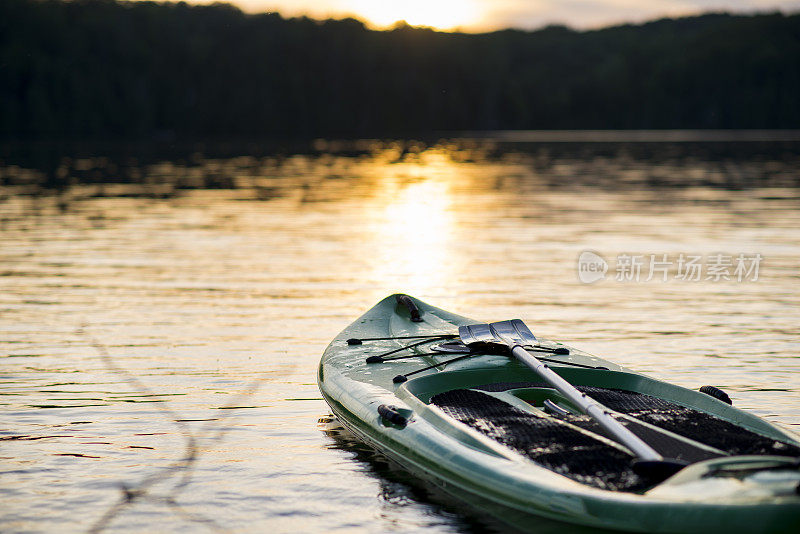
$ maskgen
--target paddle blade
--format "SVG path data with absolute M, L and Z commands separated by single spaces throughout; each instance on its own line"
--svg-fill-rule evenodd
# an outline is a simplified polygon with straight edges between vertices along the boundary
M 495 335 L 495 338 L 503 341 L 507 343 L 522 345 L 534 345 L 538 342 L 534 335 L 521 319 L 509 320 L 491 323 L 489 327 Z
M 477 343 L 490 343 L 495 341 L 495 336 L 488 324 L 477 324 L 473 325 L 459 326 L 459 337 L 464 344 L 468 346 Z
M 509 351 L 508 347 L 499 337 L 498 339 L 488 324 L 477 324 L 459 327 L 459 336 L 462 342 L 473 351 L 488 354 L 498 354 L 507 355 Z

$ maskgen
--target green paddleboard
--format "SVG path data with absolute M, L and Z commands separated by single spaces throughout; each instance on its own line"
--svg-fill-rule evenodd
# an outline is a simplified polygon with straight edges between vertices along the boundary
M 325 350 L 318 372 L 319 388 L 336 417 L 356 437 L 402 465 L 405 469 L 473 506 L 478 506 L 518 527 L 536 530 L 538 517 L 601 529 L 658 533 L 699 532 L 800 532 L 800 443 L 794 436 L 759 418 L 731 406 L 720 390 L 695 391 L 658 381 L 576 349 L 542 339 L 528 350 L 581 392 L 607 407 L 612 416 L 663 456 L 686 466 L 670 472 L 648 469 L 627 448 L 530 369 L 496 348 L 472 349 L 458 342 L 458 326 L 479 323 L 404 295 L 393 295 L 380 302 L 338 335 Z

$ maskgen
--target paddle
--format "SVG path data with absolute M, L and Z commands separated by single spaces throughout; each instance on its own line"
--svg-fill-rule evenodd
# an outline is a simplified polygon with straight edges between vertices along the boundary
M 531 369 L 568 399 L 584 413 L 590 416 L 603 428 L 634 453 L 638 459 L 634 466 L 635 472 L 659 472 L 668 476 L 684 467 L 686 463 L 670 459 L 666 459 L 641 439 L 612 417 L 609 410 L 599 403 L 578 390 L 567 381 L 525 350 L 525 345 L 536 345 L 537 340 L 522 320 L 516 319 L 488 324 L 478 324 L 459 327 L 459 336 L 465 345 L 477 348 L 491 346 L 503 345 L 509 348 L 513 356 Z

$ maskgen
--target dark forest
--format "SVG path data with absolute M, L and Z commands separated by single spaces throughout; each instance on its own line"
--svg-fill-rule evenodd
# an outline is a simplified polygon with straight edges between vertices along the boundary
M 324 136 L 412 135 L 421 133 L 513 129 L 800 128 L 800 15 L 767 14 L 753 15 L 710 14 L 584 32 L 555 25 L 535 31 L 507 30 L 481 34 L 447 33 L 400 25 L 389 31 L 372 31 L 354 19 L 318 21 L 306 18 L 286 19 L 277 14 L 248 15 L 229 5 L 192 6 L 182 3 L 129 3 L 106 0 L 3 0 L 0 4 L 0 137 L 11 139 L 66 139 L 257 136 L 278 138 Z

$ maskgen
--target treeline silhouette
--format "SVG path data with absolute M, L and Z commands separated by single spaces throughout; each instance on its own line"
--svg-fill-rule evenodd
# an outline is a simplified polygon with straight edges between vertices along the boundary
M 800 15 L 767 14 L 749 15 L 714 14 L 578 32 L 558 25 L 535 31 L 506 30 L 483 34 L 446 33 L 401 25 L 389 31 L 372 31 L 356 20 L 285 19 L 276 13 L 248 15 L 229 5 L 191 6 L 184 3 L 118 2 L 111 0 L 1 0 L 0 5 L 0 136 L 9 139 L 50 138 L 181 138 L 241 136 L 281 137 L 399 135 L 436 131 L 512 129 L 733 128 L 800 128 Z

